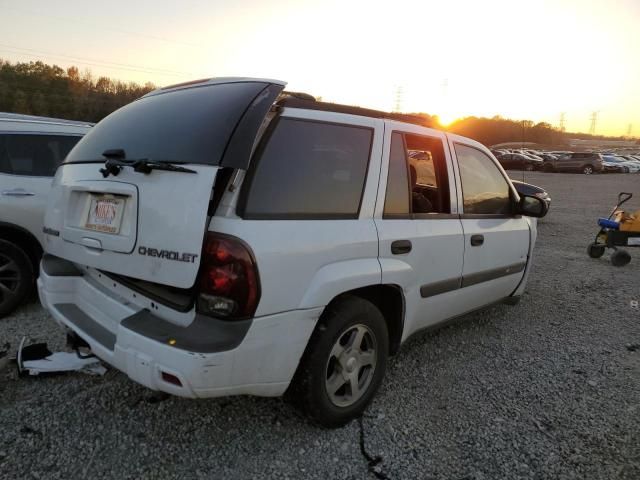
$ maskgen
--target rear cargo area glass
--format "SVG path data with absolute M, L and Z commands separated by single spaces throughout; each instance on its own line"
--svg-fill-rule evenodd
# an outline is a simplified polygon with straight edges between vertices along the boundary
M 133 102 L 111 114 L 94 127 L 71 152 L 64 162 L 69 163 L 106 160 L 103 154 L 106 150 L 123 149 L 128 160 L 146 159 L 152 161 L 219 165 L 230 137 L 248 105 L 265 87 L 265 83 L 249 82 L 204 85 L 153 94 Z

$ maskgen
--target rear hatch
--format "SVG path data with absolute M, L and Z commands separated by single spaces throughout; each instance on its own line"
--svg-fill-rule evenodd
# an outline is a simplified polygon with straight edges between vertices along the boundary
M 237 79 L 219 79 L 192 83 L 155 91 L 109 115 L 97 125 L 77 144 L 57 171 L 50 196 L 44 226 L 46 252 L 77 263 L 133 278 L 180 288 L 190 288 L 195 283 L 206 225 L 209 205 L 217 172 L 224 167 L 244 169 L 248 167 L 254 140 L 271 106 L 284 87 L 283 83 L 267 80 Z

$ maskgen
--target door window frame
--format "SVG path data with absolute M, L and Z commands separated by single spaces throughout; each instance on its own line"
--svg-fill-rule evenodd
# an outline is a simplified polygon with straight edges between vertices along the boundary
M 458 207 L 459 203 L 458 196 L 458 183 L 456 177 L 456 172 L 452 165 L 453 159 L 449 148 L 447 136 L 442 132 L 418 126 L 413 126 L 398 122 L 386 120 L 383 150 L 386 160 L 383 164 L 380 179 L 380 194 L 378 200 L 380 208 L 376 208 L 376 217 L 385 220 L 424 220 L 455 219 L 459 218 Z M 448 185 L 450 208 L 450 213 L 411 213 L 411 190 L 408 182 L 407 187 L 409 198 L 409 206 L 410 212 L 406 214 L 385 214 L 384 209 L 389 173 L 389 168 L 392 138 L 394 133 L 399 133 L 402 137 L 408 180 L 410 174 L 406 140 L 405 135 L 420 136 L 440 140 L 442 145 L 446 170 L 446 178 Z M 440 181 L 442 174 L 436 173 L 436 181 Z

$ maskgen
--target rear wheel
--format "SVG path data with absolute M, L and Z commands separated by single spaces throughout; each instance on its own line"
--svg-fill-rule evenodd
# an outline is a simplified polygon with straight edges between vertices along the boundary
M 627 264 L 631 261 L 631 257 L 629 253 L 625 250 L 617 249 L 611 256 L 611 261 L 612 265 L 621 267 Z
M 553 167 L 552 163 L 548 162 L 549 163 L 545 163 L 543 169 L 546 172 L 552 172 L 554 171 L 554 167 Z
M 534 166 L 531 164 L 526 164 L 525 166 L 525 170 L 530 172 L 534 170 Z
M 587 252 L 588 254 L 591 258 L 601 258 L 605 251 L 605 246 L 599 244 L 593 243 L 588 246 Z
M 6 316 L 18 306 L 26 297 L 29 293 L 33 285 L 34 277 L 32 265 L 26 253 L 21 249 L 12 243 L 0 239 L 0 318 Z
M 388 354 L 388 333 L 385 319 L 379 310 L 371 303 L 358 297 L 347 296 L 333 305 L 323 314 L 306 350 L 288 395 L 308 416 L 321 425 L 331 428 L 339 427 L 360 416 L 372 399 L 381 383 L 385 373 Z
M 584 167 L 583 165 L 582 172 L 583 174 L 588 175 L 593 174 L 594 170 L 592 166 L 590 165 L 585 165 Z

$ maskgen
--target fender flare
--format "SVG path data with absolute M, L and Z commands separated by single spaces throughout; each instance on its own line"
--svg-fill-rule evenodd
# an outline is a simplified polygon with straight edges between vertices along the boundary
M 299 305 L 299 309 L 306 309 L 326 306 L 334 298 L 344 292 L 367 286 L 381 284 L 382 276 L 381 266 L 377 257 L 341 261 L 325 265 L 315 273 Z

